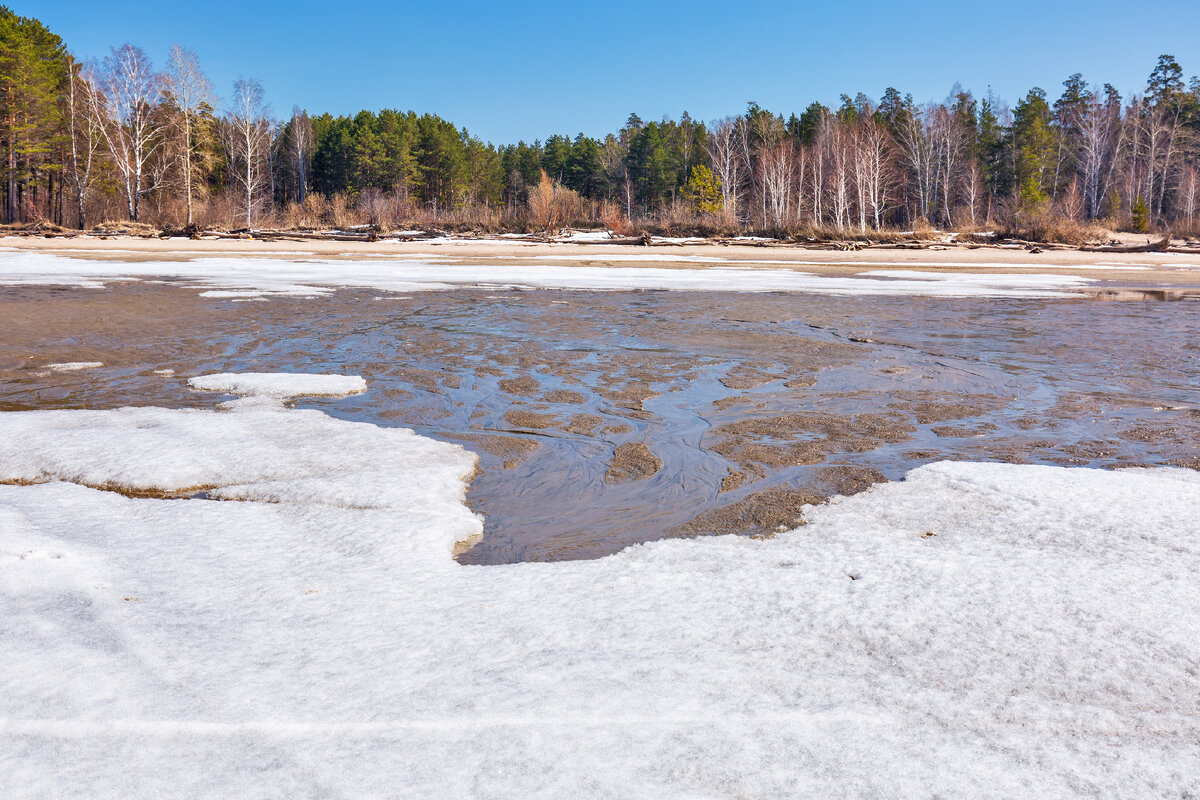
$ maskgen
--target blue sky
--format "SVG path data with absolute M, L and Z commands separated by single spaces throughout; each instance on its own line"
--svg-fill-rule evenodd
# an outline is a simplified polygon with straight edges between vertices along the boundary
M 835 105 L 841 92 L 878 97 L 889 84 L 921 101 L 945 98 L 955 81 L 983 96 L 989 87 L 1012 104 L 1034 84 L 1056 97 L 1064 77 L 1077 70 L 1093 83 L 1111 82 L 1125 94 L 1141 89 L 1160 52 L 1175 54 L 1188 76 L 1200 73 L 1200 1 L 1109 2 L 905 3 L 856 0 L 841 2 L 648 2 L 552 3 L 539 0 L 508 4 L 451 0 L 441 3 L 327 2 L 133 2 L 129 0 L 6 0 L 14 12 L 39 18 L 64 38 L 78 58 L 104 56 L 110 47 L 127 41 L 143 47 L 160 66 L 174 42 L 193 49 L 223 96 L 240 75 L 261 79 L 276 115 L 287 115 L 295 104 L 314 112 L 346 113 L 388 107 L 437 113 L 497 144 L 545 137 L 551 133 L 602 135 L 619 127 L 631 111 L 648 120 L 687 111 L 705 121 L 741 111 L 750 99 L 776 112 L 801 111 L 812 99 Z

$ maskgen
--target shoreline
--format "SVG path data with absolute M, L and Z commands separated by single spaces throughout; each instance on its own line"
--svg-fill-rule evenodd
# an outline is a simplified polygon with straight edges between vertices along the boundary
M 327 240 L 208 239 L 76 236 L 48 238 L 0 236 L 0 251 L 43 253 L 85 260 L 138 262 L 155 261 L 188 261 L 207 258 L 305 258 L 336 261 L 367 259 L 373 263 L 386 263 L 385 258 L 446 260 L 473 266 L 554 263 L 559 267 L 652 267 L 658 269 L 703 269 L 707 268 L 792 269 L 817 276 L 850 277 L 874 269 L 972 275 L 1000 274 L 1074 276 L 1096 283 L 1073 292 L 1105 296 L 1129 292 L 1168 290 L 1168 299 L 1200 292 L 1200 255 L 1181 253 L 1102 253 L 1074 250 L 1029 251 L 1021 248 L 990 246 L 926 249 L 866 248 L 849 251 L 782 246 L 762 247 L 755 244 L 679 244 L 649 247 L 567 242 L 532 242 L 519 239 L 446 239 L 411 241 L 352 242 Z

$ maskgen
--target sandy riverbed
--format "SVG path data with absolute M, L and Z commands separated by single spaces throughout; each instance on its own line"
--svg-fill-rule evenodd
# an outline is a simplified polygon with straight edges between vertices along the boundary
M 468 500 L 487 519 L 484 539 L 462 559 L 474 563 L 596 557 L 651 538 L 721 533 L 766 535 L 799 522 L 804 505 L 899 478 L 921 464 L 948 459 L 1087 466 L 1197 465 L 1200 420 L 1193 389 L 1200 380 L 1195 344 L 1200 338 L 1192 303 L 1102 303 L 1082 297 L 1063 299 L 863 297 L 723 292 L 590 292 L 449 290 L 399 294 L 349 289 L 314 298 L 278 297 L 255 303 L 201 296 L 194 288 L 147 282 L 115 282 L 102 291 L 37 286 L 0 289 L 0 410 L 123 406 L 206 407 L 221 397 L 187 388 L 188 377 L 213 372 L 275 371 L 359 374 L 372 386 L 364 396 L 302 402 L 344 418 L 406 428 L 480 452 L 482 463 Z M 64 371 L 53 364 L 93 365 Z

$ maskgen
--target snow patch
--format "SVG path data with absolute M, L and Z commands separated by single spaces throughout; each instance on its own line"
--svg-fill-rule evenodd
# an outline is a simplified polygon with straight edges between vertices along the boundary
M 217 411 L 140 408 L 0 413 L 0 481 L 38 483 L 0 486 L 0 568 L 5 656 L 0 662 L 0 749 L 12 797 L 65 796 L 85 784 L 91 797 L 324 795 L 387 796 L 401 786 L 412 796 L 768 797 L 799 796 L 1186 796 L 1200 791 L 1200 616 L 1200 473 L 1171 469 L 1109 471 L 1001 464 L 941 463 L 915 469 L 903 480 L 806 510 L 806 526 L 765 541 L 734 537 L 656 542 L 593 561 L 463 568 L 450 559 L 451 546 L 482 531 L 462 501 L 474 456 L 415 434 L 276 406 Z M 207 496 L 244 501 L 134 499 L 89 487 L 168 491 L 206 486 Z
M 611 235 L 609 231 L 605 230 L 577 230 L 570 232 L 567 236 L 558 237 L 556 241 L 565 242 L 584 242 L 607 241 L 611 239 Z
M 218 373 L 190 378 L 187 383 L 191 388 L 207 391 L 221 392 L 244 396 L 263 396 L 277 398 L 287 398 L 301 396 L 342 396 L 366 392 L 367 383 L 361 376 L 349 376 L 299 373 Z
M 54 372 L 68 372 L 85 370 L 98 368 L 103 366 L 103 362 L 65 362 L 61 363 L 53 363 L 45 365 L 45 368 Z

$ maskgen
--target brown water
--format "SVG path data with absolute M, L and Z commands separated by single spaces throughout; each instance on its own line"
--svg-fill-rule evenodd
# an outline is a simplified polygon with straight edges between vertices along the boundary
M 0 410 L 137 405 L 209 407 L 223 397 L 186 389 L 186 377 L 216 371 L 291 371 L 361 374 L 370 382 L 365 396 L 299 402 L 343 418 L 405 427 L 479 451 L 482 465 L 468 499 L 486 519 L 484 540 L 459 559 L 474 563 L 594 557 L 661 536 L 732 532 L 765 533 L 797 523 L 804 503 L 900 477 L 916 465 L 946 458 L 1091 466 L 1200 465 L 1200 302 L 957 299 L 667 292 L 448 291 L 399 296 L 344 290 L 329 297 L 245 303 L 199 298 L 194 289 L 137 282 L 95 291 L 41 287 L 2 290 L 0 303 Z M 49 362 L 104 361 L 102 368 L 60 374 L 42 369 Z

